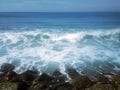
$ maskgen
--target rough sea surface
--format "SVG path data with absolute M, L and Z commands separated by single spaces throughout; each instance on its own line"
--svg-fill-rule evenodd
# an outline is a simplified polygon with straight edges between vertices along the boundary
M 51 73 L 55 70 L 60 70 L 61 73 L 66 74 L 66 68 L 69 67 L 75 68 L 77 72 L 82 73 L 83 73 L 85 69 L 89 69 L 94 70 L 101 73 L 103 72 L 110 73 L 115 73 L 120 72 L 120 13 L 0 13 L 0 66 L 4 63 L 10 63 L 16 66 L 16 72 L 20 73 L 27 70 L 36 69 L 41 73 L 42 72 Z

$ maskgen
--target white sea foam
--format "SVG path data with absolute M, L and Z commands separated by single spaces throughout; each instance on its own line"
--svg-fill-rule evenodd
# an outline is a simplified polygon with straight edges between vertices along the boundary
M 49 73 L 56 69 L 60 69 L 62 73 L 66 74 L 65 73 L 65 69 L 66 65 L 72 66 L 74 68 L 79 68 L 79 65 L 83 65 L 86 66 L 84 61 L 93 62 L 97 60 L 107 61 L 112 60 L 112 61 L 120 63 L 119 61 L 120 57 L 120 29 L 115 29 L 117 30 L 110 30 L 104 31 L 100 30 L 96 31 L 79 31 L 72 33 L 74 32 L 58 32 L 60 33 L 45 31 L 38 30 L 34 31 L 14 32 L 7 32 L 9 31 L 1 32 L 0 35 L 0 65 L 1 65 L 6 62 L 14 64 L 16 67 L 16 71 L 20 73 L 28 69 L 32 69 L 35 67 L 40 72 L 44 71 Z

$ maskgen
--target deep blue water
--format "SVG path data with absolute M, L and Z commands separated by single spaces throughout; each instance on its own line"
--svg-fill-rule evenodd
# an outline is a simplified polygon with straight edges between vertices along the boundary
M 8 63 L 14 64 L 16 67 L 16 71 L 19 73 L 24 71 L 28 69 L 32 69 L 35 68 L 40 72 L 45 72 L 50 73 L 57 69 L 59 69 L 63 74 L 67 74 L 66 73 L 65 71 L 66 67 L 71 67 L 75 69 L 80 73 L 83 69 L 84 68 L 88 67 L 99 71 L 100 72 L 104 71 L 105 69 L 109 67 L 109 71 L 108 68 L 107 71 L 115 72 L 119 72 L 120 70 L 120 17 L 120 13 L 65 13 L 13 13 L 9 13 L 5 12 L 7 13 L 0 13 L 0 65 L 7 62 Z M 114 67 L 105 66 L 104 62 L 108 62 L 111 66 L 111 63 Z M 94 62 L 98 62 L 102 63 L 96 66 L 93 65 Z
M 16 12 L 16 13 L 7 12 L 5 13 L 0 13 L 0 30 L 10 30 L 14 28 L 24 28 L 28 29 L 35 28 L 67 28 L 72 29 L 76 28 L 83 29 L 100 29 L 105 28 L 103 29 L 119 28 L 120 26 L 120 13 L 99 13 L 86 13 L 88 12 L 82 13 L 46 13 L 48 12 L 44 13 L 36 12 L 37 13 L 28 12 L 24 13 L 26 12 L 20 13 Z

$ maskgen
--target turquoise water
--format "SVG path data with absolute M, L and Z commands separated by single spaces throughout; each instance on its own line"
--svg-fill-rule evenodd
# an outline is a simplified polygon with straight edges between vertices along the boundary
M 65 71 L 66 67 L 71 67 L 76 69 L 79 73 L 82 71 L 83 67 L 88 67 L 89 63 L 100 62 L 109 62 L 113 64 L 114 66 L 112 70 L 120 71 L 119 64 L 120 66 L 120 13 L 0 13 L 0 66 L 4 63 L 10 63 L 15 65 L 16 67 L 16 71 L 19 73 L 29 69 L 36 69 L 40 72 L 45 72 L 50 73 L 57 69 L 59 69 L 63 74 L 67 73 Z M 116 62 L 118 65 L 117 67 L 115 64 Z M 103 67 L 99 66 L 97 67 L 101 67 L 99 70 Z

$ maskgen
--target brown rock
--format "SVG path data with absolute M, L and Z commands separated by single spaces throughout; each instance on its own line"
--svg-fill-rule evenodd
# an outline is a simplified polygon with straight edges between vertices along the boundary
M 58 85 L 55 90 L 72 90 L 72 88 L 73 88 L 71 84 L 67 83 L 63 83 L 63 84 Z
M 115 89 L 112 84 L 103 84 L 100 82 L 98 82 L 89 89 L 91 90 L 115 90 Z
M 76 77 L 76 78 L 72 80 L 72 83 L 73 87 L 79 90 L 80 89 L 90 87 L 92 84 L 92 82 L 88 77 L 84 76 L 78 76 L 80 77 Z
M 1 75 L 1 81 L 8 81 L 17 76 L 17 73 L 13 71 L 8 71 L 4 73 Z
M 7 82 L 3 82 L 5 83 L 0 83 L 0 90 L 27 90 L 28 86 L 26 84 L 22 83 L 17 83 Z
M 33 81 L 31 86 L 30 89 L 31 90 L 47 90 L 51 88 L 51 84 L 53 79 L 53 77 L 48 76 L 48 75 L 44 73 L 38 77 Z

